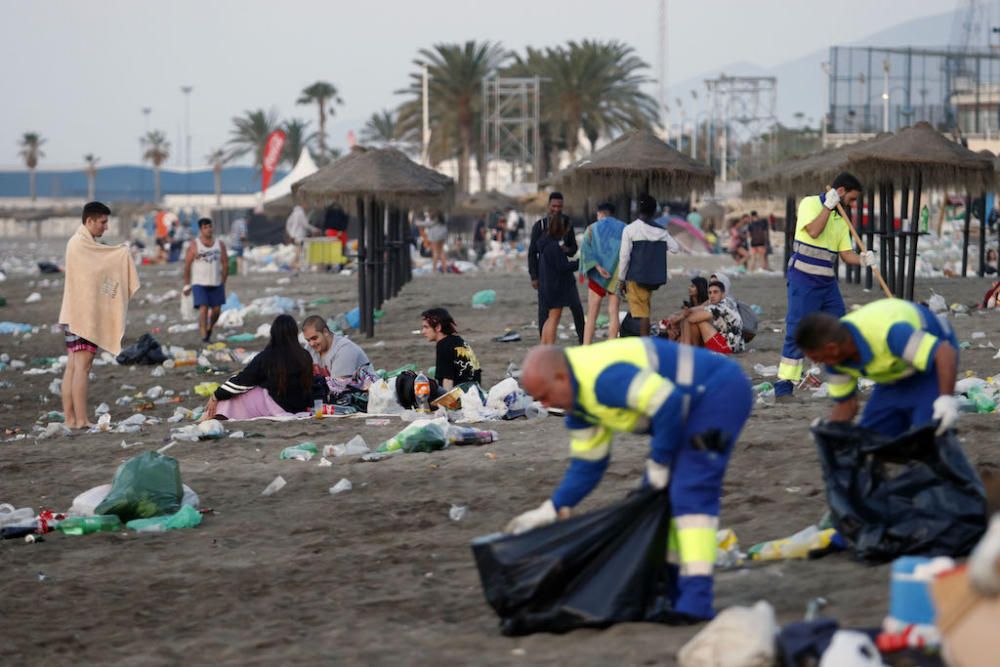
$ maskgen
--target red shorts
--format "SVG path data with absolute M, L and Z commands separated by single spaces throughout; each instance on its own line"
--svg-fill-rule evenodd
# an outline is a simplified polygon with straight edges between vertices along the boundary
M 606 289 L 602 287 L 598 284 L 592 279 L 588 277 L 588 288 L 600 297 L 605 297 L 608 293 Z
M 705 348 L 718 353 L 727 355 L 732 354 L 732 351 L 726 340 L 721 333 L 716 333 L 714 336 L 705 342 Z

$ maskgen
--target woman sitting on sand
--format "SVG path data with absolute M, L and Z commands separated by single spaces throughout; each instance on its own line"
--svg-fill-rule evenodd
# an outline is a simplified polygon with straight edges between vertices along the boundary
M 675 341 L 679 341 L 681 331 L 680 324 L 685 318 L 685 310 L 699 306 L 708 302 L 708 280 L 701 276 L 693 277 L 689 285 L 688 299 L 682 302 L 682 310 L 660 321 L 660 335 Z
M 313 389 L 312 359 L 298 342 L 298 327 L 294 318 L 284 314 L 278 316 L 271 325 L 270 340 L 265 348 L 253 358 L 247 366 L 220 386 L 209 399 L 202 420 L 213 419 L 225 419 L 238 420 L 261 417 L 289 416 L 295 413 L 305 412 L 313 403 Z

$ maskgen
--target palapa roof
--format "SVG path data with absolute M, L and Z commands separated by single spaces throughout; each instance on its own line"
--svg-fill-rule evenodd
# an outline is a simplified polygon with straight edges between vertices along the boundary
M 358 198 L 373 198 L 388 205 L 402 207 L 430 206 L 440 208 L 449 208 L 454 198 L 454 181 L 441 173 L 417 164 L 400 151 L 392 148 L 370 149 L 358 147 L 347 155 L 292 185 L 292 192 L 297 200 L 312 206 L 326 206 L 336 202 L 342 205 L 353 205 Z
M 517 199 L 508 196 L 495 190 L 462 195 L 456 198 L 455 204 L 452 209 L 452 213 L 471 215 L 486 214 L 506 209 L 508 207 L 516 207 L 518 203 Z
M 784 161 L 771 167 L 755 178 L 745 183 L 743 187 L 744 194 L 750 196 L 814 194 L 824 189 L 839 172 L 850 171 L 857 176 L 849 157 L 852 152 L 869 144 L 891 136 L 887 133 L 866 140 L 816 152 Z
M 975 152 L 947 138 L 928 123 L 920 122 L 895 133 L 864 144 L 848 152 L 851 171 L 863 181 L 900 183 L 906 181 L 914 183 L 919 173 L 923 187 L 960 187 L 975 191 L 990 188 L 994 178 L 994 159 Z
M 715 174 L 711 167 L 676 150 L 661 140 L 650 130 L 635 130 L 624 134 L 599 150 L 573 164 L 551 179 L 553 186 L 584 196 L 591 195 L 604 196 L 616 193 L 650 192 L 659 195 L 688 195 L 692 190 L 704 193 L 714 188 Z

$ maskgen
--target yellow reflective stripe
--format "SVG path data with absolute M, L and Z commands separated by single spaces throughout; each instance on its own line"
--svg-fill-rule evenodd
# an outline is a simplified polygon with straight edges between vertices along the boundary
M 680 564 L 679 573 L 682 576 L 712 576 L 714 567 L 714 563 L 701 561 L 703 562 L 686 562 Z
M 605 458 L 609 453 L 612 436 L 609 430 L 601 426 L 571 430 L 571 438 L 570 453 L 571 457 L 591 461 L 596 461 Z
M 835 399 L 847 397 L 854 393 L 857 387 L 857 382 L 855 378 L 843 375 L 828 377 L 828 393 L 830 397 Z M 834 382 L 834 377 L 844 380 L 841 382 Z
M 678 542 L 681 564 L 703 562 L 714 563 L 717 555 L 717 544 L 714 528 L 691 528 L 687 529 L 678 529 Z
M 778 375 L 778 380 L 789 380 L 797 383 L 801 378 L 803 370 L 803 359 L 793 359 L 782 357 L 779 364 Z
M 939 338 L 929 334 L 924 333 L 917 345 L 912 357 L 907 359 L 913 366 L 921 371 L 926 370 L 931 361 L 930 356 L 933 349 Z M 907 351 L 909 351 L 910 343 L 914 341 L 912 336 L 907 345 Z
M 673 391 L 674 384 L 656 373 L 649 371 L 640 371 L 633 379 L 629 386 L 626 400 L 628 407 L 639 411 L 648 416 L 653 416 Z

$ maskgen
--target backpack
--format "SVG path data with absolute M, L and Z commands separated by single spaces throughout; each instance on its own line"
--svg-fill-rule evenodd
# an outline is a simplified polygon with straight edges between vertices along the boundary
M 750 306 L 740 301 L 736 301 L 737 308 L 742 321 L 742 336 L 745 342 L 749 342 L 756 336 L 758 329 L 758 318 L 756 313 L 752 310 Z

